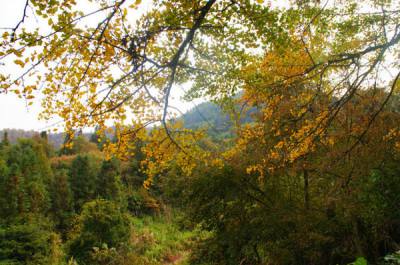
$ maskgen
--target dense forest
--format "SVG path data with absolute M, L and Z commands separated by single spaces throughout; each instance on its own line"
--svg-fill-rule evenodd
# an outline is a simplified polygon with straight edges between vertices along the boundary
M 21 138 L 12 144 L 5 129 L 0 147 L 0 215 L 0 264 L 247 264 L 349 264 L 357 259 L 356 264 L 398 264 L 400 260 L 396 253 L 400 240 L 400 187 L 398 179 L 400 168 L 394 142 L 389 141 L 383 146 L 382 137 L 387 137 L 390 127 L 384 125 L 399 122 L 400 115 L 395 98 L 381 119 L 381 126 L 374 126 L 374 130 L 366 140 L 368 144 L 358 150 L 358 155 L 350 157 L 323 174 L 320 168 L 324 163 L 329 163 L 348 140 L 339 123 L 336 132 L 343 135 L 343 139 L 320 146 L 320 154 L 304 159 L 298 169 L 282 169 L 269 177 L 262 187 L 255 180 L 244 179 L 247 160 L 252 160 L 262 146 L 250 146 L 228 165 L 199 167 L 189 177 L 176 165 L 155 178 L 151 188 L 144 188 L 143 183 L 148 177 L 141 166 L 145 158 L 146 143 L 138 144 L 136 154 L 122 161 L 116 158 L 107 158 L 103 150 L 104 144 L 95 133 L 88 137 L 81 135 L 72 139 L 72 148 L 55 148 L 49 142 L 47 132 L 33 134 L 31 138 Z M 188 112 L 181 118 L 188 128 L 200 127 L 210 132 L 209 141 L 228 141 L 236 137 L 232 132 L 232 123 L 224 112 L 210 103 L 204 103 Z M 244 118 L 249 125 L 261 114 L 254 111 Z M 348 111 L 368 111 L 358 101 Z M 349 175 L 338 175 L 348 171 L 347 166 L 354 171 Z M 158 133 L 156 127 L 147 134 Z M 218 132 L 209 128 L 220 128 L 224 127 Z
M 158 264 L 173 264 L 176 260 L 186 258 L 189 245 L 203 235 L 177 221 L 179 216 L 174 210 L 163 203 L 159 193 L 146 190 L 141 186 L 145 178 L 139 171 L 140 155 L 123 162 L 116 159 L 106 160 L 98 147 L 98 142 L 94 143 L 81 136 L 73 140 L 77 147 L 65 154 L 63 149 L 56 150 L 49 144 L 46 133 L 38 134 L 30 139 L 20 139 L 14 144 L 10 143 L 5 132 L 0 148 L 0 264 Z
M 13 21 L 5 21 L 0 14 L 0 98 L 23 101 L 26 108 L 40 108 L 39 120 L 49 125 L 44 133 L 2 129 L 0 149 L 0 265 L 31 265 L 35 264 L 68 265 L 188 264 L 195 265 L 397 265 L 400 261 L 400 0 L 98 0 L 13 0 L 22 3 Z M 1 112 L 13 116 L 13 108 Z

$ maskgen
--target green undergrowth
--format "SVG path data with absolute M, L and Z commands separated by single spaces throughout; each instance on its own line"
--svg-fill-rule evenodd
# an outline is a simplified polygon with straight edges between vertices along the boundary
M 208 236 L 206 232 L 196 229 L 191 230 L 182 227 L 177 220 L 177 218 L 167 218 L 164 216 L 148 216 L 139 218 L 135 217 L 132 218 L 133 226 L 133 243 L 136 254 L 140 259 L 140 264 L 177 264 L 182 265 L 189 264 L 188 262 L 191 250 L 199 239 L 200 240 Z

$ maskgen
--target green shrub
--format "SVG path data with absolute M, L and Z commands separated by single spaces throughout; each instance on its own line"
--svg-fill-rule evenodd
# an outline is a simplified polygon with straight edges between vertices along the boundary
M 61 243 L 57 234 L 53 233 L 47 225 L 35 223 L 21 223 L 8 226 L 0 226 L 0 264 L 3 265 L 7 264 L 22 265 L 55 265 L 62 264 L 64 257 L 64 255 L 61 249 Z
M 95 200 L 85 204 L 80 215 L 76 230 L 70 243 L 70 250 L 69 254 L 77 260 L 79 264 L 94 264 L 91 258 L 94 250 L 97 248 L 118 248 L 128 243 L 131 229 L 129 218 L 126 214 L 121 211 L 118 205 L 113 202 L 104 200 Z

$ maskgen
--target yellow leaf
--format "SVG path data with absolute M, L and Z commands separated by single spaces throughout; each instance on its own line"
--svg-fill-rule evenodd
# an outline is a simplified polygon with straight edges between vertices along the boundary
M 14 63 L 22 67 L 22 69 L 25 65 L 25 64 L 22 60 L 17 59 L 13 61 L 15 62 Z

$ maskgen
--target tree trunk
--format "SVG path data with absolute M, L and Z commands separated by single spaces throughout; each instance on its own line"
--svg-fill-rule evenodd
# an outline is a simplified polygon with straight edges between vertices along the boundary
M 304 169 L 303 173 L 304 185 L 304 206 L 306 210 L 309 210 L 310 203 L 309 202 L 309 176 L 308 171 Z

